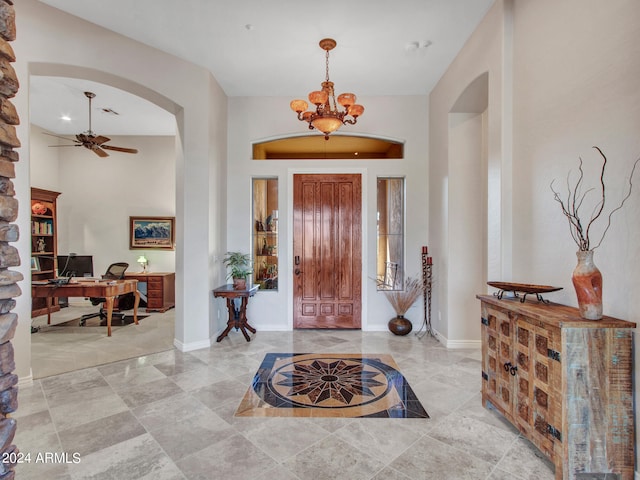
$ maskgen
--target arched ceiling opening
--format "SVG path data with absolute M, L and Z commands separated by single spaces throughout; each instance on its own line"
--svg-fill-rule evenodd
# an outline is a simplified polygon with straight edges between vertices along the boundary
M 321 135 L 311 135 L 290 137 L 253 143 L 253 160 L 292 159 L 398 159 L 403 158 L 404 144 L 400 142 L 383 139 L 350 135 L 333 135 L 327 140 Z

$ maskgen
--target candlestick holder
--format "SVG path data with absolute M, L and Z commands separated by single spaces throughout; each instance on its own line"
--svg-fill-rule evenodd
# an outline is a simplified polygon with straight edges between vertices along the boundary
M 433 260 L 431 256 L 428 256 L 428 247 L 424 246 L 421 253 L 422 261 L 422 269 L 423 291 L 424 302 L 423 323 L 420 328 L 415 334 L 419 338 L 421 338 L 427 334 L 434 336 L 431 323 L 431 309 L 432 287 L 432 274 Z

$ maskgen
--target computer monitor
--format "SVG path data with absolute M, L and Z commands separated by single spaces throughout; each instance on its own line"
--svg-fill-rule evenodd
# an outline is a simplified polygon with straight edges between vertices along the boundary
M 76 277 L 93 277 L 93 264 L 91 255 L 61 255 L 57 256 L 58 272 L 59 277 L 67 277 L 71 276 Z

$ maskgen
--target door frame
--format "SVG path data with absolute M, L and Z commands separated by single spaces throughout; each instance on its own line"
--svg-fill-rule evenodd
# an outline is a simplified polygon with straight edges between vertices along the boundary
M 367 303 L 369 260 L 367 245 L 368 233 L 367 229 L 368 207 L 368 177 L 366 168 L 346 168 L 287 168 L 287 254 L 284 259 L 279 258 L 281 267 L 285 273 L 287 289 L 287 323 L 289 331 L 293 331 L 294 300 L 293 295 L 293 271 L 294 267 L 292 257 L 293 253 L 293 178 L 295 174 L 356 174 L 361 176 L 361 279 L 361 331 L 366 331 L 368 326 Z

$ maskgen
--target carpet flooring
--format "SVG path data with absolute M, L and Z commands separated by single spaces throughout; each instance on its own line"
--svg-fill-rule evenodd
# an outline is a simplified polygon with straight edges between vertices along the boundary
M 297 417 L 334 417 L 351 418 L 370 417 L 393 418 L 430 418 L 390 355 L 380 354 L 323 354 L 267 353 L 264 359 L 234 416 L 247 416 L 270 417 L 276 416 Z

